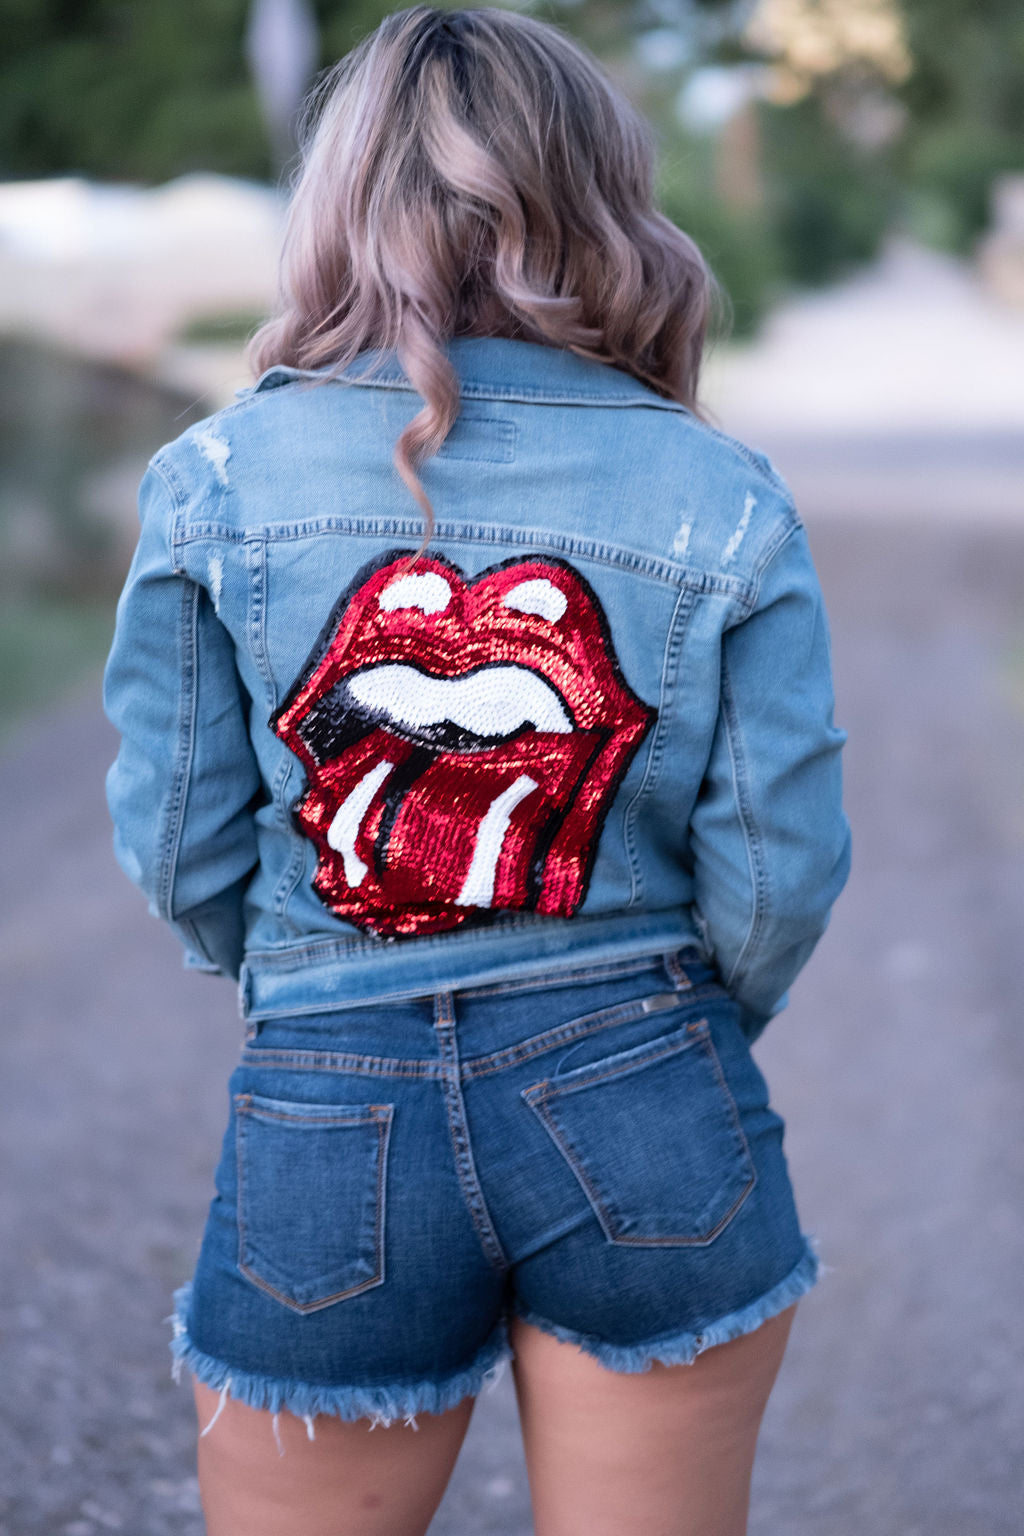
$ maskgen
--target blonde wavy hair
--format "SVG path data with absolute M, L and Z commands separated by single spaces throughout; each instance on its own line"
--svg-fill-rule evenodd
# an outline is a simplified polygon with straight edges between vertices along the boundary
M 391 349 L 425 405 L 398 436 L 394 465 L 426 515 L 429 539 L 434 513 L 415 469 L 440 447 L 459 414 L 459 382 L 444 345 L 458 336 L 501 336 L 548 344 L 624 370 L 658 393 L 696 410 L 697 377 L 715 288 L 699 249 L 653 205 L 654 141 L 648 125 L 587 53 L 557 27 L 516 12 L 490 9 L 449 10 L 419 5 L 393 14 L 325 75 L 308 102 L 302 121 L 303 154 L 283 247 L 280 309 L 253 337 L 249 356 L 256 373 L 279 363 L 338 375 L 365 349 Z

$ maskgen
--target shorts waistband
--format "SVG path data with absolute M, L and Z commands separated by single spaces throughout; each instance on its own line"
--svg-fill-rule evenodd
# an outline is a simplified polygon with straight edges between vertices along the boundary
M 697 948 L 687 947 L 663 954 L 650 953 L 608 962 L 599 962 L 573 967 L 560 967 L 546 972 L 478 986 L 450 989 L 454 998 L 481 998 L 542 989 L 554 986 L 569 986 L 642 974 L 649 971 L 666 970 L 673 985 L 685 987 L 694 984 L 694 977 L 688 973 L 711 970 L 706 959 Z

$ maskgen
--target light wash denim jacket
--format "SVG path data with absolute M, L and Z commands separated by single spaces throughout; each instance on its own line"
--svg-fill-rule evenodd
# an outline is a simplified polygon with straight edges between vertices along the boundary
M 391 356 L 361 355 L 342 383 L 280 367 L 155 455 L 141 487 L 141 537 L 118 609 L 116 634 L 105 677 L 105 706 L 123 741 L 107 782 L 118 861 L 185 942 L 187 964 L 239 977 L 242 1014 L 255 1019 L 479 984 L 694 945 L 715 962 L 755 1038 L 816 944 L 849 869 L 849 829 L 841 807 L 840 730 L 834 727 L 828 627 L 803 525 L 771 464 L 618 370 L 526 341 L 465 337 L 449 344 L 464 404 L 451 436 L 422 472 L 438 521 L 425 555 L 409 566 L 424 531 L 419 511 L 391 463 L 395 438 L 422 404 Z

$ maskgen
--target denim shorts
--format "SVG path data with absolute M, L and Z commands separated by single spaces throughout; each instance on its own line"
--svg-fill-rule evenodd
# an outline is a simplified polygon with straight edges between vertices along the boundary
M 819 1274 L 814 1247 L 800 1229 L 782 1146 L 783 1128 L 741 1028 L 736 1006 L 711 969 L 689 950 L 428 997 L 358 1006 L 252 1024 L 230 1083 L 230 1118 L 195 1278 L 176 1293 L 174 1367 L 252 1406 L 314 1418 L 319 1413 L 380 1422 L 443 1411 L 477 1390 L 509 1354 L 507 1319 L 515 1313 L 619 1372 L 690 1361 L 702 1350 L 751 1330 L 808 1291 Z

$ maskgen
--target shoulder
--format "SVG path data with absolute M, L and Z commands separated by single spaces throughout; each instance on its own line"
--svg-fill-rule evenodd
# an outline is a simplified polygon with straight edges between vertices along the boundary
M 253 384 L 236 392 L 236 400 L 193 424 L 155 451 L 148 465 L 149 474 L 162 481 L 179 507 L 229 490 L 237 461 L 266 450 L 274 418 L 281 416 L 286 397 L 291 397 L 291 405 L 300 386 L 317 383 L 319 375 L 280 366 L 270 369 Z
M 762 572 L 779 549 L 802 524 L 789 487 L 765 453 L 726 433 L 688 410 L 669 413 L 643 413 L 653 419 L 633 449 L 643 488 L 642 532 L 682 566 L 687 577 L 701 572 L 746 604 L 755 598 Z
M 748 477 L 752 475 L 765 493 L 777 498 L 781 506 L 787 507 L 795 518 L 797 514 L 790 488 L 766 453 L 728 434 L 707 420 L 688 413 L 687 422 L 702 441 L 703 450 L 712 458 L 717 459 L 725 472 L 737 472 Z

